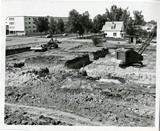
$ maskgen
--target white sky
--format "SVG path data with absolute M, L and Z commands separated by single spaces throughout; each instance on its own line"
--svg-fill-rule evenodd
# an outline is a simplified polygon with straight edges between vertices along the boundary
M 110 7 L 114 4 L 118 6 L 119 7 L 125 8 L 129 7 L 129 10 L 132 16 L 133 9 L 134 10 L 144 11 L 142 13 L 146 21 L 152 20 L 152 19 L 157 21 L 158 17 L 158 11 L 160 7 L 160 1 L 156 0 L 149 1 L 132 0 L 132 2 L 120 1 L 94 1 L 89 0 L 87 1 L 77 1 L 75 2 L 67 0 L 62 1 L 48 0 L 2 0 L 2 13 L 5 17 L 8 16 L 22 16 L 26 15 L 30 16 L 48 16 L 46 15 L 53 16 L 62 16 L 67 17 L 69 13 L 70 10 L 75 9 L 80 13 L 82 13 L 86 11 L 89 11 L 91 19 L 92 18 L 98 14 L 102 14 L 104 13 L 106 8 L 110 9 Z

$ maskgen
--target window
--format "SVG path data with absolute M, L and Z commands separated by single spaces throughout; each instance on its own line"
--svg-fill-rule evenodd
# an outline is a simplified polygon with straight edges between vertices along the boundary
M 14 20 L 14 18 L 9 18 L 9 20 Z
M 30 19 L 29 17 L 28 19 Z
M 24 23 L 27 24 L 27 22 Z
M 29 25 L 28 28 L 31 28 Z
M 31 22 L 28 23 L 31 24 Z
M 116 28 L 116 24 L 112 24 L 111 29 L 115 29 Z
M 27 29 L 27 27 L 24 28 Z
M 8 27 L 11 29 L 12 29 L 16 28 L 13 26 Z
M 14 22 L 9 22 L 10 25 L 14 25 Z
M 32 31 L 35 33 L 35 30 Z
M 35 26 L 32 27 L 35 28 Z
M 113 33 L 113 36 L 117 36 L 117 33 Z

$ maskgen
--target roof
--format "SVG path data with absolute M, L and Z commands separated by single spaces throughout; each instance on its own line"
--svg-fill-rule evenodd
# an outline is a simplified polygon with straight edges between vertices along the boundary
M 123 30 L 123 22 L 121 21 L 115 21 L 111 22 L 106 22 L 104 26 L 103 24 L 102 31 L 119 31 Z
M 65 22 L 68 22 L 68 17 L 63 17 L 51 16 L 9 16 L 5 18 L 16 17 L 46 17 L 51 18 L 51 17 L 55 19 L 55 20 L 62 19 L 64 23 Z

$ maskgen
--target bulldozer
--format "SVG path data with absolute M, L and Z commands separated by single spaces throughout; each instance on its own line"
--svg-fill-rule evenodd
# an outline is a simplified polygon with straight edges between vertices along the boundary
M 116 53 L 116 58 L 119 62 L 119 66 L 121 67 L 134 65 L 138 67 L 142 67 L 143 65 L 142 60 L 143 62 L 143 55 L 142 55 L 143 53 L 150 44 L 153 38 L 155 37 L 157 25 L 156 27 L 155 25 L 149 36 L 145 41 L 142 46 L 137 50 L 139 51 L 136 51 L 132 48 L 125 48 L 117 49 L 115 55 Z
M 31 50 L 34 50 L 36 52 L 46 51 L 52 48 L 58 48 L 58 43 L 60 42 L 56 40 L 55 41 L 52 37 L 49 42 L 45 44 L 42 44 L 31 47 Z

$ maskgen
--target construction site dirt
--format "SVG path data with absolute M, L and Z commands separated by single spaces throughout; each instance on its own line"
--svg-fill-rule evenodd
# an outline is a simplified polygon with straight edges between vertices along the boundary
M 155 110 L 156 88 L 156 46 L 151 44 L 143 54 L 144 59 L 142 67 L 129 66 L 124 68 L 118 66 L 115 59 L 115 49 L 122 47 L 133 47 L 135 49 L 142 45 L 134 45 L 123 42 L 104 42 L 98 47 L 94 46 L 91 40 L 85 39 L 76 39 L 66 40 L 66 39 L 58 44 L 58 48 L 49 50 L 44 52 L 33 52 L 35 51 L 24 52 L 6 56 L 5 92 L 5 124 L 10 125 L 65 125 L 72 126 L 76 125 L 97 126 L 128 126 L 151 127 L 155 127 Z M 81 74 L 80 70 L 86 71 L 85 75 Z

